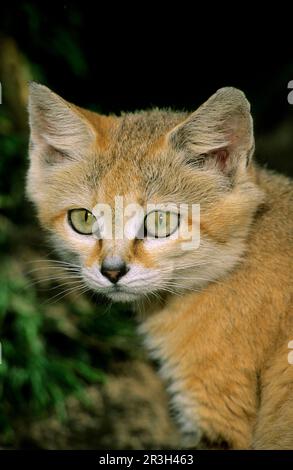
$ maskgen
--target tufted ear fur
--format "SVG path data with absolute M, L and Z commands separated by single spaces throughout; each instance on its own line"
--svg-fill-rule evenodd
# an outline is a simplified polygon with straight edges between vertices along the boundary
M 168 135 L 168 139 L 173 148 L 183 152 L 186 163 L 196 166 L 213 167 L 229 176 L 234 174 L 240 168 L 244 169 L 249 165 L 254 149 L 253 124 L 252 118 L 250 112 L 250 105 L 245 96 L 240 90 L 232 87 L 226 87 L 220 89 L 213 95 L 182 123 L 175 127 Z
M 95 141 L 95 132 L 92 126 L 80 112 L 77 107 L 67 102 L 45 86 L 32 82 L 30 85 L 29 102 L 28 109 L 31 134 L 30 139 L 31 158 L 38 158 L 47 163 L 51 163 L 60 162 L 65 159 L 77 159 L 82 157 L 93 145 Z

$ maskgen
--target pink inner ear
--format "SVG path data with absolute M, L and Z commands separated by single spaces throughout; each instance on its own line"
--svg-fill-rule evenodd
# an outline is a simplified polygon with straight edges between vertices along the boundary
M 216 159 L 219 166 L 221 170 L 224 170 L 226 166 L 227 160 L 229 156 L 229 154 L 228 149 L 220 149 L 213 152 L 212 151 L 212 156 Z

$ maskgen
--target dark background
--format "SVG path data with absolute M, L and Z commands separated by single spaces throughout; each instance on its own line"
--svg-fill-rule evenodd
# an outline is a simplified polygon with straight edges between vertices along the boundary
M 192 110 L 217 89 L 223 86 L 232 85 L 243 89 L 252 103 L 257 117 L 257 129 L 266 130 L 277 124 L 289 111 L 287 100 L 287 85 L 293 74 L 291 28 L 285 23 L 286 11 L 282 20 L 278 19 L 277 12 L 272 26 L 268 21 L 267 11 L 262 25 L 253 25 L 250 17 L 245 26 L 236 18 L 226 18 L 226 22 L 207 22 L 209 11 L 204 14 L 185 9 L 181 11 L 171 11 L 173 18 L 168 17 L 170 10 L 160 15 L 151 5 L 143 4 L 132 8 L 127 15 L 115 5 L 104 11 L 101 3 L 71 2 L 52 2 L 46 5 L 35 2 L 19 2 L 14 6 L 8 2 L 1 7 L 1 32 L 14 37 L 24 53 L 36 67 L 36 73 L 51 87 L 71 100 L 77 100 L 85 106 L 98 106 L 102 112 L 118 112 L 122 110 L 133 110 L 152 106 L 185 108 Z
M 193 110 L 221 86 L 236 86 L 244 91 L 252 105 L 256 135 L 256 160 L 262 164 L 288 175 L 293 175 L 293 106 L 288 103 L 288 82 L 293 79 L 293 52 L 290 21 L 291 13 L 284 10 L 281 18 L 274 6 L 273 19 L 268 20 L 268 7 L 262 9 L 262 19 L 256 19 L 256 11 L 243 4 L 221 9 L 222 16 L 208 3 L 206 12 L 198 11 L 198 4 L 169 5 L 160 14 L 158 4 L 136 2 L 126 12 L 126 5 L 96 3 L 82 2 L 26 2 L 5 2 L 0 11 L 0 69 L 3 99 L 0 109 L 0 338 L 3 352 L 0 367 L 0 447 L 29 448 L 166 448 L 178 445 L 177 437 L 168 416 L 166 399 L 151 365 L 146 360 L 135 332 L 135 322 L 127 307 L 105 305 L 102 300 L 85 295 L 77 296 L 72 292 L 63 298 L 64 285 L 48 275 L 54 256 L 38 226 L 33 208 L 26 200 L 24 192 L 27 157 L 28 132 L 26 106 L 28 80 L 33 79 L 47 85 L 67 100 L 103 113 L 117 113 L 156 106 Z M 33 271 L 41 259 L 41 269 Z

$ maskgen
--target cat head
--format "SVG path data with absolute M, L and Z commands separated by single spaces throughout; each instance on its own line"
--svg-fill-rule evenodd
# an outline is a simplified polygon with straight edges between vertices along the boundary
M 254 149 L 253 127 L 249 103 L 242 92 L 234 88 L 221 88 L 192 114 L 157 109 L 114 116 L 105 116 L 82 109 L 66 101 L 42 85 L 32 83 L 30 87 L 29 112 L 31 134 L 30 143 L 30 165 L 27 181 L 27 194 L 36 207 L 41 225 L 48 230 L 59 253 L 77 268 L 85 284 L 114 301 L 136 301 L 146 297 L 175 293 L 185 290 L 197 290 L 227 274 L 240 261 L 245 249 L 247 236 L 256 210 L 263 196 L 254 182 L 254 172 L 251 160 Z

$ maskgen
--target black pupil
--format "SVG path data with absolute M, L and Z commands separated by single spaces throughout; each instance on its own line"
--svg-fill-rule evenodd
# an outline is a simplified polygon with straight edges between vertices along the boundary
M 85 222 L 89 221 L 88 220 L 88 211 L 86 211 L 85 214 Z

